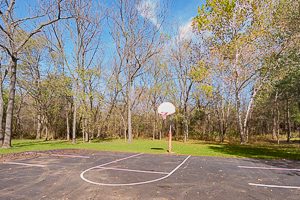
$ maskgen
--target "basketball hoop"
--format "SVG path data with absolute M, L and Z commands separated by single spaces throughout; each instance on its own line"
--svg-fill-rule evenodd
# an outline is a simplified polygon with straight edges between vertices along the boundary
M 172 103 L 168 102 L 165 102 L 161 104 L 160 105 L 158 108 L 158 113 L 162 116 L 163 120 L 165 120 L 167 116 L 175 113 L 175 107 Z
M 175 107 L 172 103 L 168 102 L 165 102 L 161 104 L 160 105 L 158 108 L 158 113 L 162 116 L 163 120 L 166 120 L 167 116 L 175 113 Z M 170 124 L 169 132 L 168 137 L 168 152 L 171 153 L 172 153 L 172 125 Z

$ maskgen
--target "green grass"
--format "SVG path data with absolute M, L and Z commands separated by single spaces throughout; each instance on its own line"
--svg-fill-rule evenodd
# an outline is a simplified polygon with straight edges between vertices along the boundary
M 300 160 L 300 144 L 281 144 L 283 145 L 272 144 L 239 145 L 227 144 L 210 144 L 199 141 L 191 141 L 186 143 L 175 141 L 173 143 L 173 151 L 177 154 L 200 156 L 234 157 L 272 159 L 287 159 Z M 94 141 L 91 143 L 85 143 L 79 142 L 76 144 L 71 144 L 70 142 L 62 140 L 51 141 L 35 140 L 13 140 L 13 147 L 9 149 L 0 149 L 0 154 L 14 153 L 28 151 L 37 151 L 59 149 L 84 149 L 106 151 L 133 152 L 154 153 L 159 153 L 161 154 L 166 153 L 167 147 L 167 141 L 163 140 L 159 141 L 160 140 L 151 141 L 153 140 L 138 140 L 134 140 L 130 145 L 122 140 L 114 140 Z

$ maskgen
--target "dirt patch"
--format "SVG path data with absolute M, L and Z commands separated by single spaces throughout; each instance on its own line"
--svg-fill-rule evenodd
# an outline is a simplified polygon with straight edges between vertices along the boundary
M 40 151 L 37 153 L 42 154 L 49 154 L 47 155 L 56 154 L 60 154 L 65 155 L 63 154 L 67 155 L 69 154 L 80 155 L 92 155 L 97 152 L 100 152 L 98 151 L 93 150 L 77 149 L 58 149 L 56 150 Z
M 26 152 L 14 153 L 4 154 L 0 155 L 0 162 L 5 162 L 14 160 L 25 159 L 35 158 L 41 156 L 56 154 L 66 155 L 70 154 L 79 155 L 92 155 L 98 151 L 87 150 L 77 149 L 63 149 L 61 150 L 57 150 L 39 151 L 34 151 Z
M 36 152 L 22 152 L 20 153 L 14 153 L 4 154 L 0 155 L 0 162 L 4 162 L 13 160 L 24 159 L 35 158 L 41 156 Z

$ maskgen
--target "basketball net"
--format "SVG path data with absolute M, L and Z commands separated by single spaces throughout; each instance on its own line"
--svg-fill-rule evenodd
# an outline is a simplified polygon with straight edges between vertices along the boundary
M 168 112 L 163 112 L 165 113 L 161 113 L 161 115 L 164 121 L 165 119 L 166 121 L 166 118 L 168 114 Z

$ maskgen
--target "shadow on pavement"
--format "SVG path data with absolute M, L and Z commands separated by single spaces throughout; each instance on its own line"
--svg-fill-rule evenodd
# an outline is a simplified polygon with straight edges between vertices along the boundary
M 208 147 L 215 151 L 230 155 L 238 156 L 243 157 L 250 158 L 252 159 L 248 161 L 255 163 L 255 166 L 262 166 L 266 167 L 266 165 L 276 168 L 280 168 L 299 169 L 299 170 L 290 170 L 292 171 L 285 170 L 281 171 L 284 173 L 291 176 L 300 176 L 300 160 L 299 152 L 296 151 L 292 152 L 280 149 L 272 148 L 255 147 L 251 146 L 233 145 L 224 145 L 222 146 L 214 146 Z
M 273 147 L 256 147 L 248 145 L 222 145 L 218 146 L 210 146 L 209 148 L 216 152 L 219 152 L 225 154 L 237 156 L 242 157 L 252 158 L 267 159 L 283 159 L 300 160 L 300 153 L 299 149 L 284 149 Z

